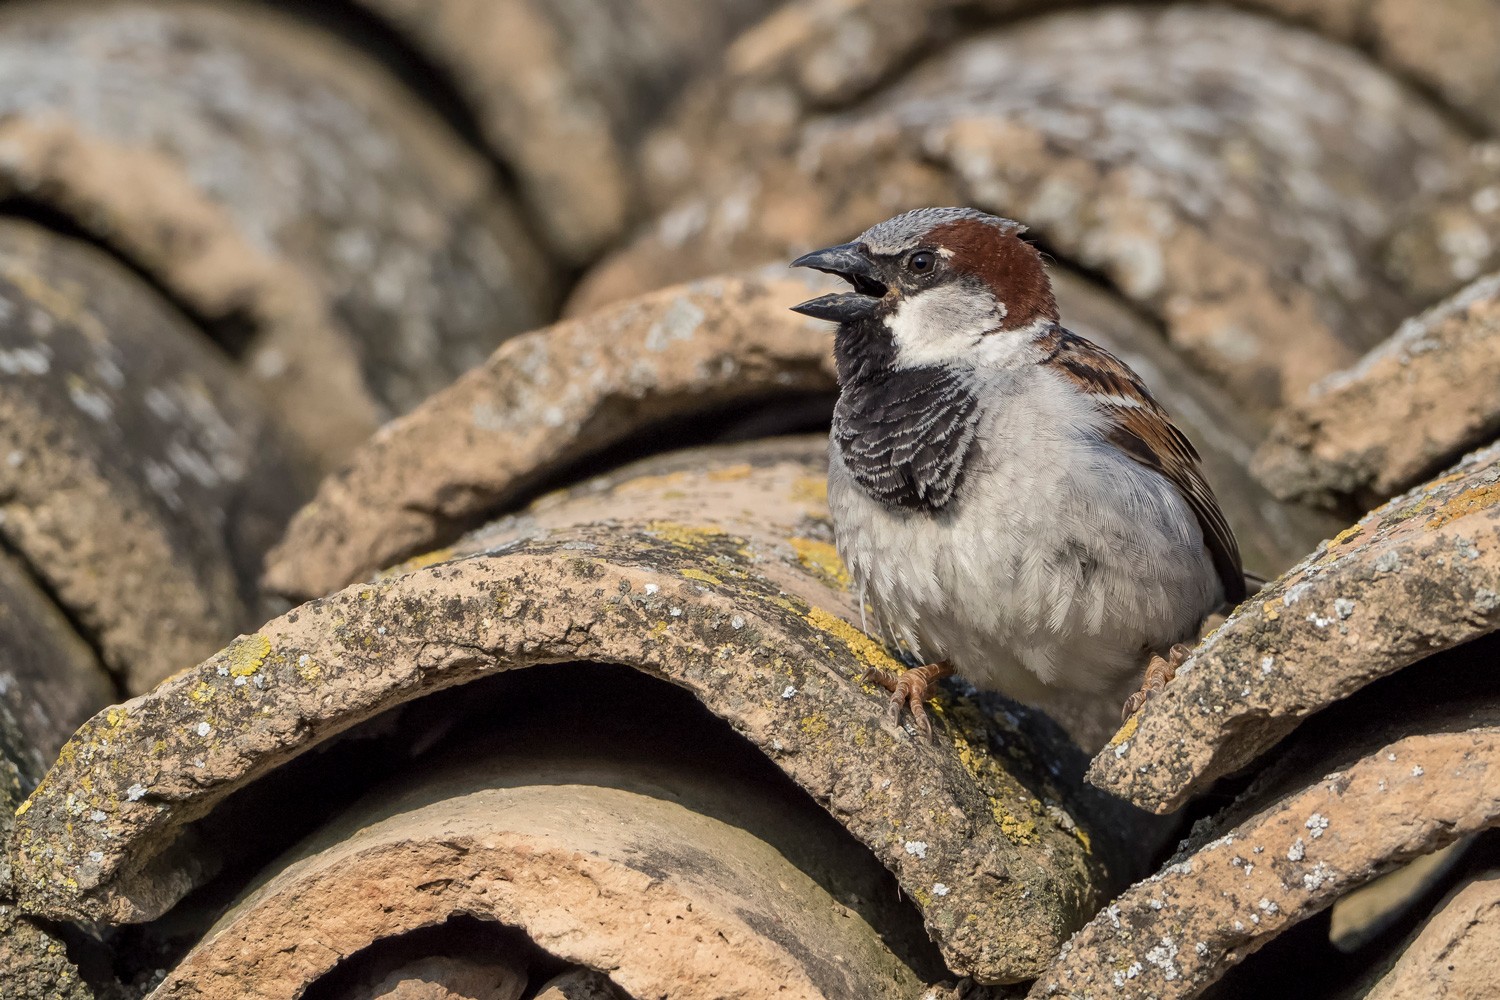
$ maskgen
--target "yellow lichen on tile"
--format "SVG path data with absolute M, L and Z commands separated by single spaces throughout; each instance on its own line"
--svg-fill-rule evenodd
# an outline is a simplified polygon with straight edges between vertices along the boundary
M 311 683 L 315 682 L 321 675 L 321 667 L 310 655 L 302 654 L 296 662 L 295 671 L 304 682 Z
M 260 670 L 271 651 L 271 641 L 262 633 L 239 637 L 231 643 L 227 651 L 230 675 L 238 677 L 249 676 Z
M 648 524 L 648 530 L 654 535 L 670 543 L 680 547 L 693 549 L 700 548 L 707 543 L 724 537 L 725 532 L 719 528 L 708 526 L 693 526 L 667 521 L 653 521 Z
M 793 499 L 803 502 L 827 505 L 827 478 L 809 476 L 798 477 L 792 488 L 792 495 Z
M 899 673 L 901 666 L 880 644 L 858 629 L 822 608 L 812 607 L 804 617 L 815 629 L 839 638 L 855 657 L 866 666 Z
M 805 735 L 816 738 L 825 735 L 829 729 L 829 723 L 824 713 L 815 713 L 799 719 L 799 727 Z
M 1500 480 L 1496 482 L 1471 488 L 1460 493 L 1450 499 L 1435 510 L 1427 522 L 1427 527 L 1436 528 L 1455 520 L 1483 510 L 1500 502 Z
M 1107 744 L 1107 748 L 1115 748 L 1134 736 L 1139 726 L 1139 712 L 1131 715 L 1111 738 Z
M 802 602 L 795 600 L 788 596 L 782 595 L 769 598 L 769 602 L 774 605 L 799 616 L 803 615 L 809 606 Z
M 1037 842 L 1036 823 L 1031 819 L 1021 819 L 1002 809 L 993 812 L 1003 835 L 1014 844 L 1031 844 Z
M 810 572 L 821 579 L 847 591 L 851 585 L 850 575 L 835 546 L 827 542 L 799 537 L 792 537 L 788 540 L 797 556 L 799 563 Z
M 740 463 L 719 469 L 710 470 L 707 475 L 711 481 L 720 482 L 729 482 L 741 480 L 749 477 L 753 471 L 752 466 L 747 463 Z
M 1427 484 L 1429 489 L 1436 489 L 1449 484 L 1463 479 L 1468 474 L 1466 470 L 1461 469 L 1447 474 L 1433 480 Z
M 1338 533 L 1330 542 L 1330 548 L 1342 545 L 1363 531 L 1363 524 L 1356 523 Z
M 722 585 L 722 580 L 700 569 L 692 568 L 681 570 L 681 575 L 687 579 L 694 580 L 716 586 Z
M 965 736 L 965 723 L 972 725 L 979 721 L 971 710 L 965 709 L 954 713 L 953 723 L 947 730 L 953 742 L 957 758 L 981 789 L 990 790 L 1009 787 L 1020 790 L 1013 776 L 1002 767 L 983 745 L 977 745 Z M 986 794 L 987 804 L 992 817 L 1012 843 L 1035 843 L 1038 838 L 1035 821 L 1016 819 L 998 795 Z M 940 717 L 945 714 L 938 702 L 931 706 Z M 1041 804 L 1037 801 L 1035 811 L 1039 810 Z
M 454 554 L 452 548 L 445 547 L 415 556 L 378 573 L 377 578 L 383 580 L 407 574 L 426 567 L 447 561 L 452 558 Z
M 1344 553 L 1337 551 L 1363 533 L 1364 525 L 1360 522 L 1342 530 L 1329 541 L 1325 553 L 1319 562 L 1328 563 L 1338 558 Z

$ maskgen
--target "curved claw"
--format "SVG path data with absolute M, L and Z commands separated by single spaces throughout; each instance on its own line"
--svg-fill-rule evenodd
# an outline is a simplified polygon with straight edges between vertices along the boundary
M 896 691 L 897 679 L 887 672 L 873 667 L 866 669 L 860 677 L 861 681 L 868 681 L 876 684 L 889 692 Z
M 909 710 L 915 730 L 927 740 L 932 740 L 932 727 L 925 708 L 925 703 L 937 681 L 952 674 L 954 670 L 945 662 L 904 670 L 894 678 L 887 672 L 871 668 L 866 670 L 862 677 L 877 684 L 891 693 L 886 714 L 894 726 L 902 726 L 902 714 Z
M 1144 681 L 1141 688 L 1127 698 L 1122 708 L 1121 721 L 1126 721 L 1149 701 L 1163 691 L 1167 683 L 1174 679 L 1177 670 L 1191 653 L 1191 647 L 1178 642 L 1172 646 L 1165 657 L 1153 653 L 1146 668 Z

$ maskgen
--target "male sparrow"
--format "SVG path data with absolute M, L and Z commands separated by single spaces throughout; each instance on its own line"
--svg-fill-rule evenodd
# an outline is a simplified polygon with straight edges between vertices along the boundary
M 1199 456 L 1131 369 L 1108 352 L 1064 328 L 1038 251 L 1020 238 L 1023 225 L 967 208 L 926 208 L 876 224 L 852 242 L 809 253 L 791 262 L 843 277 L 854 290 L 821 296 L 793 307 L 801 314 L 838 323 L 835 353 L 840 391 L 832 423 L 828 495 L 838 549 L 884 634 L 926 666 L 875 679 L 892 692 L 890 715 L 898 725 L 907 706 L 920 732 L 931 735 L 923 704 L 933 682 L 956 672 L 972 683 L 1048 711 L 1082 743 L 1100 743 L 1113 726 L 1100 717 L 1101 704 L 1111 716 L 1149 659 L 1146 684 L 1125 703 L 1127 716 L 1168 681 L 1204 618 L 1227 602 L 1238 603 L 1247 592 L 1236 541 L 1198 467 Z

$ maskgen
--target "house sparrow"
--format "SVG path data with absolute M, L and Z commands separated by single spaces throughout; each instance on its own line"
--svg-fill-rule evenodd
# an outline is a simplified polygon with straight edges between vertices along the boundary
M 885 636 L 927 665 L 875 679 L 892 692 L 890 715 L 897 724 L 908 707 L 920 732 L 931 735 L 923 704 L 934 681 L 952 674 L 1050 713 L 1083 743 L 1102 743 L 1101 705 L 1111 717 L 1146 665 L 1146 682 L 1126 703 L 1127 716 L 1168 681 L 1207 614 L 1246 595 L 1237 543 L 1198 467 L 1199 456 L 1133 371 L 1107 351 L 1063 328 L 1039 251 L 1020 238 L 1021 224 L 966 208 L 926 208 L 876 224 L 852 242 L 809 253 L 791 262 L 846 278 L 853 291 L 824 295 L 793 307 L 800 314 L 838 323 L 835 352 L 840 391 L 831 432 L 828 495 L 838 549 Z

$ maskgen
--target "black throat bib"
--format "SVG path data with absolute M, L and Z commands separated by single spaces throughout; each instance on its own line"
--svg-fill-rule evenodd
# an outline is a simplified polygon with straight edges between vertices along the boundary
M 842 458 L 854 479 L 871 497 L 890 507 L 934 513 L 952 501 L 962 482 L 967 458 L 979 426 L 978 401 L 969 372 L 936 367 L 891 369 L 853 379 L 843 387 L 833 418 L 833 437 Z

